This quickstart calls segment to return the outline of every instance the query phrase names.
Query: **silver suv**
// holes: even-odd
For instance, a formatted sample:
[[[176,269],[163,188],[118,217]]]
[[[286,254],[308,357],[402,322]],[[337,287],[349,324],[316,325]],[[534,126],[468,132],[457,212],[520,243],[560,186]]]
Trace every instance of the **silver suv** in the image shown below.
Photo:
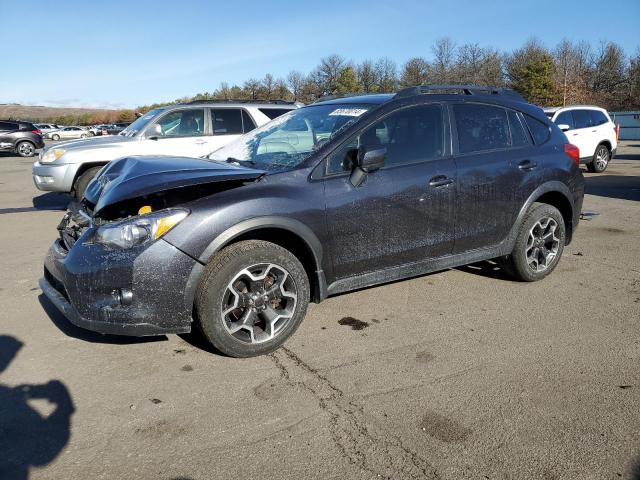
[[[114,136],[97,137],[53,145],[43,151],[32,169],[33,179],[37,188],[44,191],[71,192],[77,199],[81,199],[88,184],[100,169],[111,160],[133,155],[165,155],[189,157],[200,157],[216,150],[242,135],[293,109],[299,108],[303,104],[280,101],[256,103],[241,102],[210,101],[168,106],[155,109],[144,114],[119,134]]]

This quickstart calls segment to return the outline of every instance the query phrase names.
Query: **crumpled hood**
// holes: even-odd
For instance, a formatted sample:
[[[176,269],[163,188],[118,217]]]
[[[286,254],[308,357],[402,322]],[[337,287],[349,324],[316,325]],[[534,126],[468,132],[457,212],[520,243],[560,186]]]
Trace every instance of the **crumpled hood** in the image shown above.
[[[129,199],[182,187],[220,182],[232,180],[252,180],[264,175],[264,171],[228,164],[219,163],[187,157],[173,157],[135,156],[120,159],[109,163],[101,170],[99,174],[88,186],[85,192],[85,199],[95,205],[93,213],[97,213],[105,207]]]

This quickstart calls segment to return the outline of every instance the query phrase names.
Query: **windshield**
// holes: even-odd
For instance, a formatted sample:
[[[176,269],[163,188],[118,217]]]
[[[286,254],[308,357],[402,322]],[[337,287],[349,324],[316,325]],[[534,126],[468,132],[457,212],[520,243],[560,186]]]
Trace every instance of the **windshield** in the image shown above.
[[[209,155],[210,160],[244,163],[256,168],[267,170],[275,170],[292,168],[302,163],[320,146],[325,143],[339,130],[350,124],[367,111],[372,105],[358,105],[350,104],[344,105],[332,104],[330,105],[314,105],[291,111],[234,141]]]
[[[119,135],[130,137],[135,136],[139,131],[143,130],[150,121],[158,114],[165,109],[155,109],[149,111],[129,125],[129,126],[119,133]]]

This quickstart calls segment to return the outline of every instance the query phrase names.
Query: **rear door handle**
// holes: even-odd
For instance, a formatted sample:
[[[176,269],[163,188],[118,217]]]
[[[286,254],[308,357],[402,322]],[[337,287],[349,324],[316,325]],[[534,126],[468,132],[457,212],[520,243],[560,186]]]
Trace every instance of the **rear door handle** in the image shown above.
[[[525,171],[529,171],[534,169],[538,166],[537,165],[536,163],[529,160],[524,160],[519,163],[518,166],[519,169]]]
[[[429,186],[436,187],[444,186],[453,183],[454,180],[443,175],[439,175],[434,177],[429,181]]]

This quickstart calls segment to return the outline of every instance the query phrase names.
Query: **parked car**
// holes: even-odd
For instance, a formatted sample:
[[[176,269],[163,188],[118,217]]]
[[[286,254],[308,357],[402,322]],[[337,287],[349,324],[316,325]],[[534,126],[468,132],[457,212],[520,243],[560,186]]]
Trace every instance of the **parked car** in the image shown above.
[[[53,124],[35,124],[35,127],[39,130],[40,130],[43,136],[55,130],[57,130],[61,128],[60,126]]]
[[[106,129],[106,133],[110,135],[116,135],[120,133],[130,125],[130,123],[117,123],[112,125],[111,125]]]
[[[34,155],[37,149],[44,148],[44,143],[41,132],[33,123],[7,120],[0,120],[0,151],[9,151],[14,152],[22,157],[30,157]]]
[[[48,191],[71,192],[80,200],[87,185],[103,165],[112,160],[126,156],[152,154],[200,157],[213,151],[281,114],[300,106],[302,104],[276,102],[270,103],[195,102],[190,104],[167,106],[152,110],[142,116],[117,135],[90,139],[53,146],[47,149],[33,167],[33,178],[37,189]]]
[[[605,109],[594,106],[578,105],[566,107],[543,109],[547,115],[566,135],[570,142],[579,148],[581,157],[581,163],[585,163],[590,172],[600,173],[604,171],[616,153],[618,133],[618,128],[612,121]]]
[[[97,136],[106,135],[109,128],[113,128],[111,124],[101,124],[99,125],[91,126],[88,130],[90,136]]]
[[[61,140],[84,139],[88,137],[89,135],[88,131],[80,127],[76,126],[70,126],[49,132],[45,137],[55,141]]]
[[[527,103],[515,92],[485,87],[463,87],[465,95],[441,94],[428,87],[414,87],[392,94],[371,95],[322,101],[288,113],[221,148],[205,159],[143,156],[120,159],[107,165],[87,188],[84,200],[67,213],[59,227],[61,233],[47,254],[41,289],[75,325],[100,332],[127,335],[152,335],[189,332],[197,324],[210,343],[226,355],[244,357],[268,353],[279,347],[300,326],[310,300],[318,302],[331,295],[488,259],[496,259],[509,275],[524,281],[540,280],[554,270],[578,225],[584,190],[578,151],[540,109]]]

